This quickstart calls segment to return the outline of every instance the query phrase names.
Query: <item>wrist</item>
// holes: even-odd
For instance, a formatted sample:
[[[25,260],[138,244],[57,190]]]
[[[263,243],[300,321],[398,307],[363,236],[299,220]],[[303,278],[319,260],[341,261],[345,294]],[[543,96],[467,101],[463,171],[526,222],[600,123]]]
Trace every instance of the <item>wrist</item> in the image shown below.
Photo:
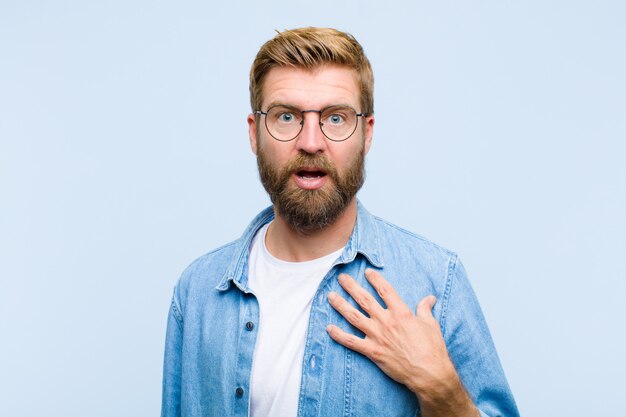
[[[465,391],[457,374],[453,367],[450,369],[446,369],[446,371],[437,375],[433,375],[428,378],[418,382],[411,389],[417,396],[421,404],[422,403],[438,403],[444,401],[448,401],[459,396],[459,392],[463,392]]]
[[[464,417],[472,417],[479,416],[479,413],[457,374],[451,362],[447,368],[437,376],[417,384],[411,388],[416,395],[421,409],[421,415],[424,417],[436,417],[441,416],[449,417],[453,416]]]

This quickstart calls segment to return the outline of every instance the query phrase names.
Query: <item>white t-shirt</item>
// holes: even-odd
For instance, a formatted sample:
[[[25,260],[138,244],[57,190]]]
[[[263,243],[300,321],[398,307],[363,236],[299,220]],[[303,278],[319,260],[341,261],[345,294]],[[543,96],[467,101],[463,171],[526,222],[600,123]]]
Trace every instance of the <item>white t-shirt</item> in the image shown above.
[[[249,260],[249,286],[257,298],[260,309],[260,320],[254,353],[251,379],[250,400],[250,417],[289,417],[296,416],[297,412],[306,334],[312,301],[321,281],[330,269],[334,261],[341,255],[342,249],[320,258],[304,262],[290,262],[279,260],[270,254],[264,242],[269,223],[259,230],[252,242]]]

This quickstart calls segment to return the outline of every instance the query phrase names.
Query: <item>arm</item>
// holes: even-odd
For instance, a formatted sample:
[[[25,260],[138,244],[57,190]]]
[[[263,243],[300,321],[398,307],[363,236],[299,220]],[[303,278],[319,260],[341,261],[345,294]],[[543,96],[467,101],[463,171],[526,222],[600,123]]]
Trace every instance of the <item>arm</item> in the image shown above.
[[[462,263],[454,256],[451,261],[446,293],[442,298],[442,310],[441,327],[448,351],[460,378],[464,383],[470,395],[474,400],[482,415],[494,417],[519,417],[519,412],[503,371],[485,319]]]
[[[175,288],[168,316],[164,358],[162,400],[161,417],[180,417],[181,413],[181,373],[182,339],[183,332],[182,321],[182,316],[177,298],[177,292]]]

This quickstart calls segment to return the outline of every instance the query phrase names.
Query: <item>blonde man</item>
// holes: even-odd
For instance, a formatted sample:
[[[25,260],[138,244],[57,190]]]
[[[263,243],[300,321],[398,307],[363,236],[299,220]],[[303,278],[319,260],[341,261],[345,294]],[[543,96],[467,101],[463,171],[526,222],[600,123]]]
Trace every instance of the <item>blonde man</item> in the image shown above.
[[[196,260],[183,274],[175,288],[168,320],[164,370],[162,416],[456,416],[514,416],[519,415],[479,306],[457,255],[368,213],[355,196],[364,182],[364,159],[370,148],[374,125],[372,68],[359,43],[350,35],[333,29],[303,28],[280,33],[261,48],[253,64],[250,77],[251,114],[247,118],[252,151],[256,154],[261,181],[274,204],[254,219],[241,238]]]

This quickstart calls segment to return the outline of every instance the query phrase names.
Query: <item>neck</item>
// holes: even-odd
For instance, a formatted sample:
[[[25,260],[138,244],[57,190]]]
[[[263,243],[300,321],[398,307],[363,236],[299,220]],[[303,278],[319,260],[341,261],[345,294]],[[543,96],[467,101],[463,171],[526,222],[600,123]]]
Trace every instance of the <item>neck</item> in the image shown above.
[[[316,259],[329,254],[345,246],[352,233],[356,222],[357,212],[357,206],[356,197],[352,201],[334,222],[320,230],[306,231],[296,230],[290,225],[277,213],[267,232],[266,239],[266,247],[271,254],[281,260],[293,262],[301,262]]]

